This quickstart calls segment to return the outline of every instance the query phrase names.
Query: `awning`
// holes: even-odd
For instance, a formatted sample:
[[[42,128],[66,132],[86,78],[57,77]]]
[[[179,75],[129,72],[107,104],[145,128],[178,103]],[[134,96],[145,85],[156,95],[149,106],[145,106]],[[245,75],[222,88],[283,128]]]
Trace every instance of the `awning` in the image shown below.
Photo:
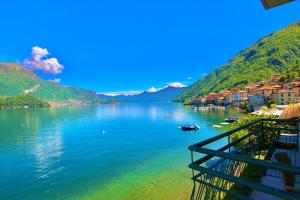
[[[262,3],[265,9],[270,9],[284,4],[289,3],[295,1],[293,0],[261,0]]]

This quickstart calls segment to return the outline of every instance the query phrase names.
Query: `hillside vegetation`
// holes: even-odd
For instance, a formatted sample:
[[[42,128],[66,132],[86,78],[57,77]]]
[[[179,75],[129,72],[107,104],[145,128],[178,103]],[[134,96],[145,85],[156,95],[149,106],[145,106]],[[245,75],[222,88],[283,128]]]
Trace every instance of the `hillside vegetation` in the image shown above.
[[[238,86],[242,87],[250,83],[266,79],[268,77],[278,73],[285,73],[288,71],[296,71],[300,70],[300,21],[290,25],[284,29],[280,30],[265,37],[256,42],[255,44],[248,48],[241,51],[227,63],[210,72],[208,75],[191,86],[180,95],[177,99],[178,101],[182,101],[187,98],[196,97],[207,94],[211,92],[217,92],[223,89],[227,89]]]
[[[28,95],[19,95],[21,96],[11,97],[0,97],[0,108],[4,108],[21,107],[25,107],[25,106],[30,108],[41,107],[49,107],[50,105],[48,102],[41,100],[37,97]]]
[[[98,101],[98,99],[95,92],[72,87],[66,87],[59,84],[44,80],[40,78],[31,71],[27,69],[22,66],[15,63],[0,63],[0,96],[4,97],[8,97],[17,96],[24,94],[26,90],[28,90],[37,86],[35,90],[29,93],[31,96],[35,96],[45,101],[56,101],[56,102],[72,100],[76,100],[93,102]]]

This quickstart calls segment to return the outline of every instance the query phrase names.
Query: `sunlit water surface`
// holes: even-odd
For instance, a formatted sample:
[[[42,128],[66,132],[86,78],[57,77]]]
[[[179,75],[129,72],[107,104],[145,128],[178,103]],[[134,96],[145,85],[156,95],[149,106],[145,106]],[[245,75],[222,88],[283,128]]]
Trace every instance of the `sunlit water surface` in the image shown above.
[[[189,145],[219,134],[220,130],[213,129],[211,125],[221,123],[225,117],[239,114],[231,111],[195,111],[191,108],[174,103],[155,103],[149,104],[94,105],[88,106],[35,109],[16,109],[0,110],[0,199],[128,199],[188,199],[191,190],[190,171],[188,167],[190,160]],[[180,125],[196,123],[201,126],[201,130],[197,132],[183,132],[178,128]],[[214,149],[222,144],[215,144]]]

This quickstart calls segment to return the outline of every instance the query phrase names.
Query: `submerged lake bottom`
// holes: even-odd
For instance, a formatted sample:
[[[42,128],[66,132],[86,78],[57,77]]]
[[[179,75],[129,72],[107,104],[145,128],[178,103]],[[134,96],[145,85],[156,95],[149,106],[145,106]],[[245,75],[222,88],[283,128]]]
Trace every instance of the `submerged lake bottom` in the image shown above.
[[[130,104],[117,104],[77,106],[35,109],[14,109],[0,110],[0,199],[68,199],[139,200],[148,199],[152,200],[183,199],[189,199],[192,188],[191,171],[188,167],[190,160],[190,154],[188,146],[219,134],[221,130],[213,128],[213,125],[223,122],[224,118],[237,117],[238,111],[227,110],[223,111],[196,111],[190,107],[175,103],[134,103]],[[201,129],[196,132],[182,132],[179,127],[186,124],[198,124]],[[222,141],[213,148],[217,148],[227,141]]]

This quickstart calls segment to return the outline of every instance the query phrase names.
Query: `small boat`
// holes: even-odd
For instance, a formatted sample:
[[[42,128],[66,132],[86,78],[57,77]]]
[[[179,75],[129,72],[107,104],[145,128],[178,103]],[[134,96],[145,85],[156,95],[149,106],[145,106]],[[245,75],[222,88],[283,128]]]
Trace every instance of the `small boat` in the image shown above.
[[[224,126],[220,125],[213,125],[213,128],[222,128]]]
[[[200,129],[200,127],[199,126],[195,124],[196,125],[187,125],[181,126],[181,130],[184,131],[196,131]]]
[[[223,125],[228,125],[230,123],[224,122],[219,124]]]
[[[234,118],[227,118],[229,119],[224,119],[224,122],[231,123],[238,121]]]

